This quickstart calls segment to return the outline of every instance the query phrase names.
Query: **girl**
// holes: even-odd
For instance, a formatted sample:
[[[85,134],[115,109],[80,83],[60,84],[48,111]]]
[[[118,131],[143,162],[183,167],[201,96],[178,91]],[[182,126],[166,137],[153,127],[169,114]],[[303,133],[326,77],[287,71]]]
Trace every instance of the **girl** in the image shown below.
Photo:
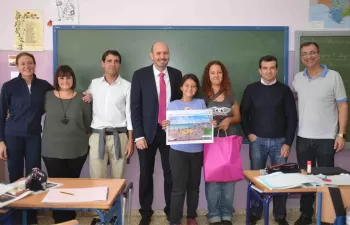
[[[207,64],[204,71],[202,84],[204,95],[207,100],[207,107],[213,109],[213,116],[218,125],[213,132],[216,136],[219,131],[219,136],[234,135],[236,134],[235,124],[239,124],[241,119],[239,105],[235,95],[233,94],[227,70],[223,64],[219,61],[212,61]],[[205,187],[206,195],[208,206],[208,219],[210,224],[232,224],[233,204],[235,182],[206,182]]]
[[[185,196],[187,193],[187,225],[197,225],[195,218],[197,217],[196,211],[198,206],[199,194],[199,189],[201,178],[201,171],[203,160],[203,144],[183,144],[179,145],[170,145],[170,154],[169,159],[173,182],[173,185],[171,197],[170,218],[170,225],[176,225],[181,224],[181,220],[183,213],[183,208]],[[170,102],[168,106],[168,110],[195,110],[206,109],[205,103],[203,99],[194,98],[197,94],[199,87],[199,80],[194,74],[188,74],[183,76],[181,84],[182,97],[181,99]],[[169,121],[165,120],[161,123],[164,130],[169,124]]]

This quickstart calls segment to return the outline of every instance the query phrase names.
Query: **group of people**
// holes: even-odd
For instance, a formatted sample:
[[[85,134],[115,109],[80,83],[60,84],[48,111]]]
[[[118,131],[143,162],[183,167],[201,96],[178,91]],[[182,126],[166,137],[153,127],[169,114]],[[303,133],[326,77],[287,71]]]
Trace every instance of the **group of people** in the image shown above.
[[[140,211],[141,216],[140,225],[149,225],[153,214],[152,206],[154,190],[153,179],[155,156],[159,149],[164,177],[165,214],[171,225],[181,224],[185,197],[187,202],[187,225],[197,225],[196,221],[203,161],[203,144],[185,144],[167,146],[166,141],[166,128],[171,122],[166,119],[166,110],[189,110],[212,109],[214,133],[220,136],[237,135],[236,126],[240,124],[244,133],[249,141],[249,153],[252,170],[264,169],[269,155],[272,164],[286,163],[296,132],[297,136],[296,146],[298,162],[301,168],[306,168],[306,161],[311,161],[314,166],[334,166],[334,153],[343,149],[345,141],[348,112],[347,98],[340,74],[320,64],[320,51],[317,43],[311,42],[303,43],[300,48],[301,59],[306,68],[295,76],[292,89],[277,80],[278,63],[276,57],[268,55],[259,59],[259,70],[261,80],[248,85],[245,89],[240,105],[231,85],[228,72],[224,64],[219,61],[211,61],[205,66],[201,83],[195,74],[187,74],[183,76],[181,71],[169,66],[170,54],[167,44],[163,42],[155,42],[152,46],[150,56],[154,64],[135,71],[130,83],[119,74],[122,58],[118,51],[108,50],[102,56],[101,65],[104,70],[103,76],[93,80],[85,92],[79,94],[75,90],[77,79],[71,67],[64,65],[57,68],[53,86],[35,75],[35,58],[30,53],[24,52],[17,55],[16,63],[20,73],[18,77],[6,82],[2,87],[0,109],[0,158],[7,161],[10,183],[24,176],[24,164],[26,176],[34,167],[41,168],[42,156],[49,177],[61,177],[78,178],[88,156],[90,174],[91,178],[107,178],[107,165],[110,164],[112,178],[123,178],[125,169],[126,160],[133,155],[135,144],[138,154],[140,167],[139,190]],[[232,224],[234,190],[236,182],[206,182],[205,191],[208,207],[208,220],[210,224]],[[313,212],[314,195],[305,193],[301,198],[301,215],[294,225],[311,224]],[[281,225],[286,225],[286,204],[287,196],[274,197],[273,203],[275,220]],[[254,198],[251,203],[252,211],[250,223],[255,224],[261,218],[262,208]],[[75,219],[75,212],[54,211],[53,216],[56,223]],[[37,224],[36,213],[32,212],[28,217],[29,223]],[[41,117],[46,113],[43,130],[41,124]],[[297,110],[295,95],[299,100]]]

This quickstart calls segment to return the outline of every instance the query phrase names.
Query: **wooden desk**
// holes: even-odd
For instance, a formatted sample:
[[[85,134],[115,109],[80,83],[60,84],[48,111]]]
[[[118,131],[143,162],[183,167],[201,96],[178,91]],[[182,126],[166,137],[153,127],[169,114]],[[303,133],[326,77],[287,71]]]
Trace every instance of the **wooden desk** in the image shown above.
[[[253,194],[256,199],[258,199],[263,205],[263,211],[264,225],[268,225],[269,223],[269,203],[271,198],[276,195],[287,194],[313,193],[317,192],[317,188],[295,188],[287,189],[271,190],[264,185],[257,181],[255,178],[256,177],[261,175],[259,170],[245,170],[244,173],[245,178],[249,181],[247,192],[246,216],[246,224],[249,225],[250,213],[250,201],[252,197]],[[258,188],[263,192],[259,193],[252,188],[252,184]]]
[[[243,175],[257,187],[265,193],[304,193],[302,192],[308,193],[312,192],[313,193],[317,192],[318,188],[293,188],[287,189],[271,190],[261,183],[256,180],[255,177],[261,176],[260,171],[256,170],[245,170]]]
[[[316,208],[317,218],[319,219],[317,224],[321,224],[321,222],[325,223],[336,224],[335,222],[337,218],[334,207],[333,203],[328,187],[320,187],[322,188],[318,188],[316,202]],[[343,207],[346,208],[346,206],[350,205],[350,187],[348,186],[339,186],[342,198],[344,205]]]
[[[120,200],[119,196],[124,189],[126,183],[125,179],[99,179],[77,178],[49,178],[49,182],[50,181],[64,184],[61,186],[57,187],[57,189],[64,188],[80,188],[108,186],[108,197],[106,201],[93,202],[75,203],[41,203],[47,192],[48,191],[38,194],[34,194],[27,196],[27,197],[12,203],[5,207],[11,208],[27,210],[33,209],[37,209],[41,210],[45,209],[52,210],[56,209],[65,210],[88,210],[97,212],[100,215],[102,224],[106,223],[107,224],[112,217],[120,207]],[[111,211],[106,215],[100,210],[107,210],[107,209]],[[23,224],[25,224],[26,220]]]

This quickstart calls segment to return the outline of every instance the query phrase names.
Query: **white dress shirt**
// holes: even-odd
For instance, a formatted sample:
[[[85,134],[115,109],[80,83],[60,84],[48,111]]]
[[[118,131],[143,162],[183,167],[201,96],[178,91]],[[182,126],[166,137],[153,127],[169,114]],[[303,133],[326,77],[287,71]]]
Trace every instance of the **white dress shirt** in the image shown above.
[[[261,77],[261,83],[267,86],[275,84],[277,81],[277,79],[276,79],[270,83],[268,85]]]
[[[132,130],[131,116],[130,105],[130,93],[131,83],[123,78],[119,75],[117,79],[111,84],[106,81],[104,77],[97,78],[92,81],[87,91],[90,95],[93,101],[93,118],[91,126],[94,129],[112,128],[121,127],[127,127],[128,130]]]
[[[164,78],[166,86],[166,105],[167,107],[169,103],[171,98],[171,88],[169,74],[167,70],[167,68],[166,67],[164,71],[162,71],[165,75]],[[155,66],[153,64],[153,70],[156,83],[157,92],[158,96],[158,100],[159,100],[160,84],[159,78],[159,74],[162,72],[158,70],[157,70]]]

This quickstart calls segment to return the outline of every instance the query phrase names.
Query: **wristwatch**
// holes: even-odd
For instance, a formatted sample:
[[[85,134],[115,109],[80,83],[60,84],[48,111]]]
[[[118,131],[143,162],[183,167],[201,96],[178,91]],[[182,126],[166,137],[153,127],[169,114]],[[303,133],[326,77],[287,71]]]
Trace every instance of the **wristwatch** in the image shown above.
[[[344,133],[338,133],[337,137],[340,137],[346,139],[347,135]]]

